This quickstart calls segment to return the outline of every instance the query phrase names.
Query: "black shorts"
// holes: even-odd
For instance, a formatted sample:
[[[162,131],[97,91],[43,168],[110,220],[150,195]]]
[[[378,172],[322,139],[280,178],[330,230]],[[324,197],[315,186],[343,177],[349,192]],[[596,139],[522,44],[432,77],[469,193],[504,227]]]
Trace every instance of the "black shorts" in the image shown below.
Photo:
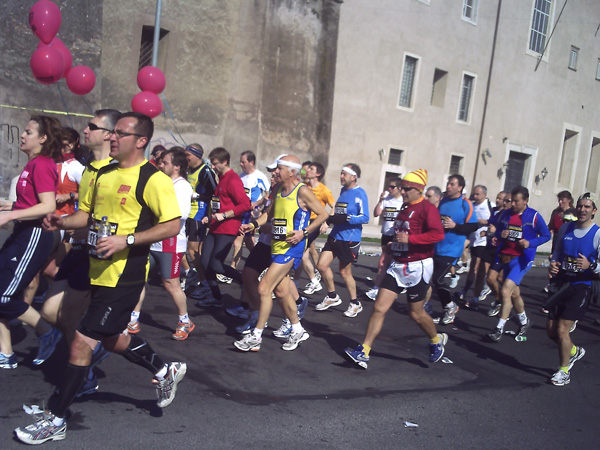
[[[93,339],[100,340],[104,338],[121,334],[125,330],[130,319],[131,313],[137,304],[144,285],[129,287],[108,287],[91,285],[91,301],[88,309],[81,321],[78,330],[82,334]]]
[[[88,291],[90,288],[89,269],[90,267],[88,247],[85,245],[77,244],[67,254],[63,260],[54,279],[56,281],[66,280],[70,288],[81,291]]]
[[[337,240],[329,236],[321,252],[327,251],[331,251],[334,257],[337,257],[339,261],[343,266],[351,263],[356,263],[359,255],[360,245],[360,241],[345,241]]]
[[[477,256],[482,259],[485,263],[487,263],[491,265],[494,264],[496,255],[497,248],[495,247],[490,246],[486,246],[484,247],[475,247],[480,250],[477,251]]]
[[[270,245],[265,244],[259,241],[252,250],[249,255],[246,261],[244,266],[254,270],[260,274],[271,265],[271,249]]]
[[[446,283],[446,279],[445,275],[449,272],[456,259],[454,257],[438,255],[434,255],[433,259],[434,263],[434,269],[432,277],[432,283],[438,288],[442,287],[448,289],[448,285]]]
[[[407,288],[407,301],[410,303],[417,303],[421,301],[425,300],[430,285],[422,279],[419,283],[413,286]],[[391,275],[387,274],[386,275],[380,287],[394,292],[399,293],[405,288],[398,286],[396,281]]]
[[[576,284],[572,284],[560,297],[549,310],[548,319],[555,320],[561,319],[574,321],[583,319],[588,308],[592,293],[592,287],[589,285],[580,283]]]
[[[203,238],[206,236],[208,227],[207,228],[207,224],[202,224],[201,222],[194,219],[188,218],[186,221],[186,233],[189,242],[202,242]]]
[[[307,238],[307,244],[306,248],[308,249],[313,242],[317,239],[320,234],[320,232],[319,227],[318,229],[310,233]]]

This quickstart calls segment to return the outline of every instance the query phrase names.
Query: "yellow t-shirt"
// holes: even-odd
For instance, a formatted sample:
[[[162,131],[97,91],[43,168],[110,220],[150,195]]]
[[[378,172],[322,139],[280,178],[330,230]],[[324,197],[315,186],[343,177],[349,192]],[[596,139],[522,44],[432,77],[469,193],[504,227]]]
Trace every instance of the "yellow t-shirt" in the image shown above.
[[[92,219],[88,241],[90,245],[90,280],[92,285],[111,287],[139,285],[145,283],[149,266],[148,259],[150,245],[127,248],[114,254],[108,260],[96,258],[94,249],[96,240],[96,232],[103,216],[107,217],[111,225],[111,234],[124,235],[149,229],[158,223],[162,223],[181,217],[178,203],[171,179],[147,161],[127,169],[119,168],[117,164],[106,166],[98,172],[94,188],[89,190],[83,199],[80,198],[80,209],[89,213]]]

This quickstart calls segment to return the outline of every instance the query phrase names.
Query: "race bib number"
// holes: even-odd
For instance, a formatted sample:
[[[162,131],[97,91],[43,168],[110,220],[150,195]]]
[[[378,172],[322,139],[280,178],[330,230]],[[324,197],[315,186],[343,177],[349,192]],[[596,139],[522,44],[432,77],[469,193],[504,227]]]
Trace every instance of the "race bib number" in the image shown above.
[[[273,219],[272,224],[272,239],[278,241],[285,241],[287,234],[287,219]]]
[[[248,188],[244,188],[245,191],[247,196],[251,199],[251,190]]]
[[[567,272],[576,273],[585,271],[583,269],[578,267],[577,265],[577,261],[576,257],[566,255],[564,259],[562,265],[563,270]]]
[[[220,211],[221,205],[219,197],[213,196],[211,200],[211,205],[213,215],[215,213],[221,212]]]
[[[347,209],[348,211],[348,204],[346,203],[336,203],[335,207],[334,208],[334,214],[339,215],[346,215],[348,214]]]
[[[516,242],[522,239],[523,234],[522,227],[517,226],[509,225],[508,230],[508,235],[507,240],[512,242]]]
[[[391,250],[395,258],[396,257],[407,257],[408,255],[408,244],[406,243],[393,242],[391,244]]]
[[[87,241],[89,249],[89,255],[100,260],[101,256],[96,252],[95,247],[99,238],[98,237],[98,231],[101,220],[93,218],[88,233]],[[116,234],[118,226],[117,223],[110,222],[110,232],[111,236]],[[109,261],[111,258],[108,258]]]
[[[396,208],[390,207],[386,207],[384,210],[383,215],[384,221],[395,221],[396,217],[397,217],[398,211]]]

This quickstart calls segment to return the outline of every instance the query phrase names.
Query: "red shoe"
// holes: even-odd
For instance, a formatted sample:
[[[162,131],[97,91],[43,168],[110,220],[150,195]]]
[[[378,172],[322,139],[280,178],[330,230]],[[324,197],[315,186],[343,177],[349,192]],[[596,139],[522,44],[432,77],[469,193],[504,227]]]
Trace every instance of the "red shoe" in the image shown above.
[[[127,326],[127,330],[129,334],[136,334],[140,332],[141,328],[139,322],[131,323],[130,321]]]
[[[182,341],[187,339],[190,333],[194,330],[195,326],[191,320],[190,320],[189,324],[184,323],[180,322],[178,324],[175,332],[172,336],[173,339],[176,340]]]

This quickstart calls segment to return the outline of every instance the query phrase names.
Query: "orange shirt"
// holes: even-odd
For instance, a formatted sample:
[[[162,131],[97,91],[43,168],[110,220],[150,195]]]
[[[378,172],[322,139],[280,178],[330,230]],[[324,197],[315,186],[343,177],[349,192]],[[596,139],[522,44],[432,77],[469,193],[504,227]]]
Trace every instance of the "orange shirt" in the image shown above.
[[[324,207],[327,205],[333,207],[335,201],[333,197],[332,193],[324,184],[320,183],[314,188],[309,185],[311,189],[316,197]],[[314,220],[317,216],[317,214],[311,211],[310,221]]]

